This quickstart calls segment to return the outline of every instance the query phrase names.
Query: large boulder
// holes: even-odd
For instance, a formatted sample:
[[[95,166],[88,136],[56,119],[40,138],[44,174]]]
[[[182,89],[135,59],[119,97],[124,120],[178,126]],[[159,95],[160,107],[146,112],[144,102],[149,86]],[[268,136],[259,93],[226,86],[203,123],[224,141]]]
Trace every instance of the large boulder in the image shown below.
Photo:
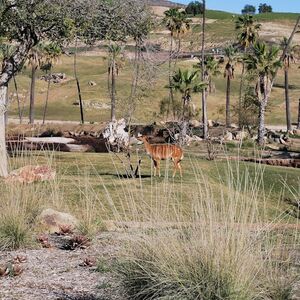
[[[70,214],[64,212],[60,212],[53,209],[47,208],[49,209],[44,209],[38,217],[38,224],[41,228],[49,233],[58,233],[60,232],[62,228],[68,228],[71,230],[73,230],[78,226],[79,222],[75,217]]]
[[[32,183],[38,181],[47,181],[55,179],[56,171],[51,168],[50,167],[45,165],[36,166],[30,165],[28,165],[16,170],[15,170],[10,173],[6,179],[6,182],[11,183],[19,182],[20,183],[28,183],[26,184]]]

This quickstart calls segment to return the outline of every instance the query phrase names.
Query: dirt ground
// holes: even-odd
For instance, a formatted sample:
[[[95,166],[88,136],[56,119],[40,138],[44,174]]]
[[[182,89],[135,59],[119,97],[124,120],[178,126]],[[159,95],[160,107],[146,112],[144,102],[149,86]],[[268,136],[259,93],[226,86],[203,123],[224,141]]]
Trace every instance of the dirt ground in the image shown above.
[[[0,266],[17,256],[25,256],[27,260],[20,265],[25,269],[19,276],[8,276],[0,278],[0,299],[3,300],[92,300],[118,300],[125,299],[110,267],[114,260],[122,239],[119,233],[101,233],[93,242],[91,246],[86,249],[66,250],[59,249],[59,245],[63,241],[64,237],[51,237],[50,241],[54,246],[51,248],[40,248],[29,250],[23,250],[4,252],[0,252]],[[97,260],[96,265],[91,267],[85,266],[82,264],[86,258],[93,260]]]

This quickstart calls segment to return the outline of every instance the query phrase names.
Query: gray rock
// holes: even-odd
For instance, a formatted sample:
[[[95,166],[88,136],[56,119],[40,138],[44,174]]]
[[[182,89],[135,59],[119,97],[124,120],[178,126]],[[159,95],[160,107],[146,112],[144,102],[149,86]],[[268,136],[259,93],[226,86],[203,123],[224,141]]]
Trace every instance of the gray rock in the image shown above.
[[[68,213],[56,211],[56,210],[49,208],[48,209],[44,209],[38,217],[38,225],[42,227],[42,229],[50,233],[52,233],[59,232],[61,226],[70,226],[71,229],[75,229],[78,226],[79,222],[75,217]]]

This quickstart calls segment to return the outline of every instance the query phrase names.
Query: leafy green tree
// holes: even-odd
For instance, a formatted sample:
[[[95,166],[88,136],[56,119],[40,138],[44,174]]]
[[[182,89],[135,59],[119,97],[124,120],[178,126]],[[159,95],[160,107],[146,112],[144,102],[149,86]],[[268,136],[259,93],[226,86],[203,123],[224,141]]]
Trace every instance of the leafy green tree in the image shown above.
[[[231,85],[231,81],[234,77],[234,65],[236,61],[237,56],[236,55],[236,50],[232,45],[226,48],[225,49],[225,55],[227,60],[224,71],[224,78],[226,78],[226,127],[230,127],[231,123],[230,109],[230,105]]]
[[[249,15],[255,14],[256,10],[256,7],[252,5],[246,4],[248,5],[245,5],[243,9],[242,8],[241,12],[243,15],[246,14],[251,14]]]
[[[253,53],[248,54],[245,59],[245,63],[248,71],[254,75],[256,79],[255,82],[255,89],[257,98],[259,102],[259,114],[258,137],[258,141],[259,145],[264,145],[265,125],[265,113],[268,102],[270,95],[274,78],[278,69],[281,65],[281,61],[279,57],[279,48],[273,46],[269,47],[263,42],[257,42],[253,48]]]
[[[183,70],[179,69],[172,77],[171,85],[174,90],[181,93],[182,101],[182,115],[181,130],[180,141],[183,145],[186,139],[188,126],[188,122],[191,114],[190,105],[192,98],[192,94],[201,92],[205,88],[206,84],[200,81],[199,75],[197,70]]]
[[[265,3],[261,3],[259,6],[258,10],[260,14],[263,13],[271,13],[272,11],[272,6]]]
[[[0,176],[6,176],[8,172],[7,158],[5,140],[5,127],[4,116],[6,109],[7,88],[10,81],[22,68],[32,48],[43,41],[54,41],[58,43],[63,43],[69,36],[72,27],[70,22],[72,15],[69,6],[74,1],[68,0],[54,0],[50,2],[47,0],[32,1],[18,0],[13,1],[9,0],[2,0],[0,7],[0,35],[8,41],[14,44],[15,48],[14,52],[5,58],[1,67],[0,76]]]

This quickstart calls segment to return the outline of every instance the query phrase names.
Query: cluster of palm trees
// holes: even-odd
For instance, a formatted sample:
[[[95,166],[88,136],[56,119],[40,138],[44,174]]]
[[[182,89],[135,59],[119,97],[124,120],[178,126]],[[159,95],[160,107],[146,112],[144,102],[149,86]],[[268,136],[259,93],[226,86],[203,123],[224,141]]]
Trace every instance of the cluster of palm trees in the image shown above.
[[[224,77],[226,80],[226,95],[225,99],[226,117],[226,127],[231,127],[231,81],[235,75],[235,65],[240,62],[241,68],[239,91],[239,100],[238,109],[240,126],[243,112],[243,100],[247,97],[249,89],[252,85],[255,92],[255,104],[258,105],[258,142],[261,146],[264,142],[265,130],[265,113],[275,78],[280,67],[284,66],[285,80],[285,92],[286,108],[287,130],[291,130],[291,116],[288,89],[288,72],[290,65],[294,60],[293,54],[295,47],[291,46],[291,42],[294,32],[289,39],[285,38],[281,44],[282,48],[271,46],[264,42],[259,40],[259,32],[262,26],[257,23],[252,15],[244,15],[237,18],[235,25],[237,32],[237,42],[224,49],[225,51],[225,58]],[[220,64],[214,57],[204,54],[205,14],[203,15],[202,48],[202,55],[199,63],[195,67],[195,71],[191,71],[171,68],[172,52],[174,33],[184,33],[189,27],[189,21],[185,13],[181,12],[177,9],[173,8],[164,13],[166,16],[164,20],[167,27],[171,33],[171,38],[169,68],[169,85],[171,97],[173,90],[181,92],[183,105],[182,114],[182,118],[184,125],[184,131],[186,132],[186,125],[187,115],[184,113],[188,110],[187,105],[191,102],[192,94],[202,92],[202,120],[204,127],[204,138],[208,137],[205,129],[207,122],[206,102],[208,94],[212,91],[212,78],[220,73]],[[298,27],[299,19],[295,27]]]

